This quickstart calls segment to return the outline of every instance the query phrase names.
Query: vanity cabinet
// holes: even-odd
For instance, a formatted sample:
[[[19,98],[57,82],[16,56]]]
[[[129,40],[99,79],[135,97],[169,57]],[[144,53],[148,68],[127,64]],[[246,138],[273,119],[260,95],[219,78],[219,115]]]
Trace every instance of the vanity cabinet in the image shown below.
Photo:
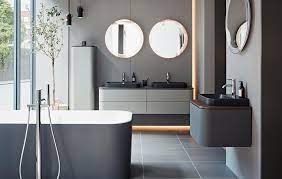
[[[192,99],[192,89],[145,89],[147,88],[141,89],[121,89],[105,88],[101,87],[99,90],[99,110],[125,110],[133,112],[135,114],[190,114],[190,102]]]
[[[190,101],[192,98],[192,90],[181,89],[175,90],[177,89],[167,90],[157,90],[151,89],[153,90],[147,90],[147,113],[150,114],[189,114],[189,106]]]
[[[125,89],[112,89],[100,88],[99,91],[99,109],[102,110],[121,110],[130,111],[133,113],[137,114],[141,114],[146,113],[146,91],[144,90],[139,90],[133,89],[135,90]]]

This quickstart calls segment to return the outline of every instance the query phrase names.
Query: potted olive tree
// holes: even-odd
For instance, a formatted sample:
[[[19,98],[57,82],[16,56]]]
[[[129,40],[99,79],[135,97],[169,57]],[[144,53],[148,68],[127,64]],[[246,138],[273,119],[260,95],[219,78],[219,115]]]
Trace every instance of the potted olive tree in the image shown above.
[[[43,4],[41,4],[41,7],[38,13],[33,29],[33,46],[35,50],[40,52],[49,58],[50,62],[51,62],[52,80],[52,87],[53,85],[52,93],[53,97],[52,106],[54,107],[56,104],[56,93],[55,70],[55,64],[56,60],[61,52],[63,47],[63,28],[64,20],[62,17],[62,13],[61,9],[56,6],[55,6],[48,8]]]

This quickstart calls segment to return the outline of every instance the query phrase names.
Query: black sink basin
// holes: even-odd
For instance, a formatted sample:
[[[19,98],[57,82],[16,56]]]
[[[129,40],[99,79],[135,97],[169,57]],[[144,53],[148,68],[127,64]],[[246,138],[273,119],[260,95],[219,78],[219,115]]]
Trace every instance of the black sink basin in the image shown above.
[[[170,83],[164,82],[153,82],[152,84],[152,88],[187,88],[187,84],[184,82],[168,82]]]
[[[241,98],[237,96],[235,97],[231,95],[217,94],[200,94],[198,97],[198,99],[207,105],[212,106],[249,106],[249,99],[247,98]]]
[[[125,83],[121,82],[106,82],[105,85],[105,87],[109,87],[122,88],[139,88],[141,87],[141,83],[123,82]]]

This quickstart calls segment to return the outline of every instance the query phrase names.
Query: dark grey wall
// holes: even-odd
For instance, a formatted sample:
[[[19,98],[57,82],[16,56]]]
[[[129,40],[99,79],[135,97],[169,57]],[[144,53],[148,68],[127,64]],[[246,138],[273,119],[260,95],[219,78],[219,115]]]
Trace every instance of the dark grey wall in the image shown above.
[[[191,52],[192,27],[191,0],[109,0],[83,0],[82,4],[85,9],[85,18],[81,19],[74,18],[73,25],[71,28],[71,45],[78,45],[85,39],[90,45],[94,45],[98,47],[97,60],[97,65],[98,85],[102,85],[106,81],[120,81],[122,72],[126,72],[131,79],[130,73],[135,72],[139,80],[150,78],[150,81],[164,81],[166,72],[171,72],[173,82],[174,81],[184,81],[190,84],[192,79],[191,74],[191,62],[192,50]],[[149,43],[149,33],[154,24],[167,18],[176,20],[183,24],[189,33],[189,43],[188,47],[182,55],[172,60],[165,60],[155,54],[151,49]],[[145,39],[143,47],[137,55],[131,58],[131,62],[129,59],[120,59],[112,55],[107,49],[104,40],[105,33],[109,25],[115,21],[124,18],[133,19],[143,30]],[[79,1],[73,0],[71,2],[73,15],[75,13]]]
[[[196,13],[195,26],[195,35],[196,39],[194,50],[195,54],[195,58],[197,61],[197,70],[196,74],[198,79],[199,93],[219,93],[223,92],[220,87],[225,83],[226,73],[226,65],[225,26],[225,0],[198,0],[194,2],[196,7],[195,9]]]
[[[225,24],[226,4],[226,0],[215,0],[215,92],[218,93],[224,93],[224,91],[221,87],[225,84],[226,80],[226,45]]]
[[[252,146],[248,148],[226,148],[226,163],[239,178],[246,179],[260,179],[261,157],[261,88],[261,83],[262,45],[262,39],[261,8],[261,0],[251,0],[252,13],[252,17],[251,30],[249,38],[247,45],[242,53],[237,54],[233,54],[228,47],[226,51],[227,57],[226,61],[227,73],[227,78],[231,78],[244,81],[244,83],[247,89],[247,96],[250,100],[250,104],[252,108]],[[237,13],[242,13],[239,9]]]
[[[282,25],[281,21],[282,13],[282,1],[272,1],[262,0],[262,173],[262,179],[281,178],[282,144],[282,115],[281,111],[282,89],[282,74],[281,76],[282,59],[281,46],[282,38],[281,34],[282,30]]]

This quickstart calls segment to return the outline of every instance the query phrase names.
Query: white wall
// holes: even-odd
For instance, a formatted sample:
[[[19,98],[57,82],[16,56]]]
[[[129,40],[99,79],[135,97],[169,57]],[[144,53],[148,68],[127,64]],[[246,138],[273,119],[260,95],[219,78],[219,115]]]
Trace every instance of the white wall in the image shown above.
[[[253,0],[252,4],[253,18],[252,25],[252,29],[248,43],[245,50],[240,54],[232,54],[227,46],[227,78],[231,78],[244,81],[246,85],[247,93],[253,111],[252,116],[253,127],[252,132],[253,137],[252,140],[252,146],[248,148],[227,148],[226,163],[232,170],[240,179],[260,179],[261,157],[261,75],[262,53],[262,34],[261,27],[262,29],[261,18],[261,0]]]

